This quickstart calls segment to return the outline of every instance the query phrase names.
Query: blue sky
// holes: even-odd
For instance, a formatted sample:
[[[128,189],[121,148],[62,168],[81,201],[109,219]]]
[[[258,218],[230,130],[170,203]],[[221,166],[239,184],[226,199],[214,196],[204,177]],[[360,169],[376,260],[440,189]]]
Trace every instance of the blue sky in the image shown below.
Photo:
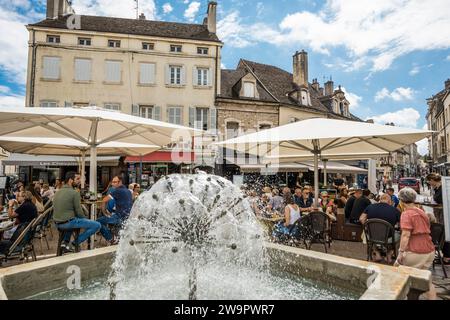
[[[372,118],[379,123],[393,122],[401,126],[424,128],[427,107],[426,99],[443,89],[444,82],[450,76],[450,1],[445,0],[231,0],[218,0],[218,34],[225,44],[222,55],[222,66],[229,69],[235,68],[240,58],[277,66],[292,72],[292,56],[295,51],[303,49],[309,52],[310,81],[316,77],[322,85],[331,75],[336,85],[343,86],[352,105],[351,112],[364,119]],[[27,56],[27,33],[24,25],[42,19],[45,14],[45,0],[0,0],[0,29],[9,30],[0,37],[0,105],[23,105]],[[144,12],[148,19],[201,23],[207,8],[207,0],[140,0],[140,12]],[[80,14],[91,14],[134,18],[136,14],[134,0],[73,0],[76,12]],[[422,153],[426,151],[426,145],[421,141],[420,146]]]

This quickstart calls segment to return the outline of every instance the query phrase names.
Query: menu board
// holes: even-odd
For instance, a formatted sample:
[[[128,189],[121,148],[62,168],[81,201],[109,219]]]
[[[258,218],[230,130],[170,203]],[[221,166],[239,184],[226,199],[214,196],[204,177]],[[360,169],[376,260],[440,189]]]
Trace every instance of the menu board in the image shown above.
[[[450,242],[450,177],[442,177],[442,185],[443,207],[443,214],[445,229],[446,241]]]

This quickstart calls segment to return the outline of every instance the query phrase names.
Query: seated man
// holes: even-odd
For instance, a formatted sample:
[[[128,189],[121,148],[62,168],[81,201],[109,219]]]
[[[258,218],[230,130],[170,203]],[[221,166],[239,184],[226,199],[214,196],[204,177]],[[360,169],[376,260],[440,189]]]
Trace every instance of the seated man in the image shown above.
[[[112,242],[113,238],[111,232],[108,227],[108,225],[122,225],[124,221],[128,218],[131,210],[133,201],[131,192],[127,188],[122,182],[122,178],[118,176],[115,176],[112,181],[112,187],[114,188],[109,195],[105,196],[103,200],[102,211],[105,215],[97,220],[101,225],[100,231],[102,235],[111,245],[116,244],[116,241]],[[106,209],[106,205],[113,199],[115,202],[115,212],[110,216],[108,215]]]
[[[308,214],[314,210],[313,205],[314,200],[310,195],[310,189],[306,187],[301,190],[296,188],[295,192],[294,203],[300,208],[300,212],[303,216],[304,215]]]
[[[390,194],[383,194],[380,198],[380,202],[378,203],[369,205],[361,216],[360,219],[361,224],[365,224],[368,219],[380,219],[385,221],[391,224],[394,228],[400,221],[400,213],[397,209],[392,206],[392,200]],[[372,254],[373,260],[377,262],[382,260],[379,250],[375,249]],[[386,258],[388,263],[393,263],[393,251],[391,250],[387,253]],[[394,241],[397,243],[400,239],[400,235],[397,231],[390,237],[394,236]]]
[[[53,200],[53,218],[58,230],[84,229],[84,232],[80,234],[78,238],[73,241],[70,246],[70,243],[71,232],[66,232],[62,245],[63,249],[67,251],[73,251],[73,246],[78,245],[85,241],[99,230],[101,226],[98,222],[87,219],[82,210],[80,193],[73,189],[80,184],[80,176],[74,172],[67,172],[65,179],[65,183],[58,192],[55,193]]]
[[[349,222],[353,224],[360,224],[359,218],[365,210],[371,203],[369,199],[364,195],[363,190],[359,189],[355,191],[355,198],[353,206],[350,215]]]

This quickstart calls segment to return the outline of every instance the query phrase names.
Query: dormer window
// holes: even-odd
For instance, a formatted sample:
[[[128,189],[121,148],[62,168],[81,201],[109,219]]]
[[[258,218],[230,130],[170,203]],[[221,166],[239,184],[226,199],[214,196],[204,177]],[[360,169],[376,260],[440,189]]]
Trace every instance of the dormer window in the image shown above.
[[[255,98],[255,84],[252,82],[244,82],[244,97],[253,98]]]
[[[197,54],[206,55],[208,55],[208,48],[204,47],[198,47],[197,50]]]
[[[120,48],[120,40],[108,40],[108,47],[113,48]]]
[[[82,46],[91,46],[91,38],[78,38],[78,44]]]
[[[145,50],[154,50],[154,43],[150,43],[144,42],[142,44],[142,49]]]
[[[47,43],[60,43],[60,36],[51,35],[47,35]]]
[[[181,53],[182,51],[182,46],[180,45],[171,45],[170,48],[170,52]]]

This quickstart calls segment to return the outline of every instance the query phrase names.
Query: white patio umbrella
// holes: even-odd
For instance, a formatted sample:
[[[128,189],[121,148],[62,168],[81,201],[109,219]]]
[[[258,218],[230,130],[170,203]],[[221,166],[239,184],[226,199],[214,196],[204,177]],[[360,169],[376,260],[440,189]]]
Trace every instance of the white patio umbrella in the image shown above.
[[[0,138],[0,147],[12,153],[28,154],[35,155],[60,155],[81,157],[81,167],[82,183],[81,187],[84,188],[85,178],[85,159],[90,150],[90,146],[77,140],[70,138],[57,138],[35,137],[18,137],[4,136]],[[161,148],[155,145],[144,145],[112,141],[97,146],[97,156],[111,156],[122,155],[137,156],[151,153]]]
[[[292,155],[301,156],[314,156],[314,172],[315,195],[316,205],[318,202],[318,178],[319,158],[328,159],[328,155],[349,155],[353,153],[370,154],[389,153],[427,137],[433,132],[429,131],[382,125],[362,122],[318,118],[305,120],[239,137],[222,142],[215,143],[232,149],[263,157],[270,156],[280,157]]]
[[[22,108],[0,107],[0,137],[7,138],[12,137],[58,139],[72,139],[80,142],[85,146],[89,146],[86,150],[90,156],[90,191],[96,192],[97,162],[97,156],[100,147],[111,150],[123,150],[122,147],[135,145],[156,146],[161,147],[190,137],[197,131],[190,128],[158,121],[92,107],[84,108]],[[68,146],[77,148],[80,146]],[[121,148],[117,148],[122,144]]]

